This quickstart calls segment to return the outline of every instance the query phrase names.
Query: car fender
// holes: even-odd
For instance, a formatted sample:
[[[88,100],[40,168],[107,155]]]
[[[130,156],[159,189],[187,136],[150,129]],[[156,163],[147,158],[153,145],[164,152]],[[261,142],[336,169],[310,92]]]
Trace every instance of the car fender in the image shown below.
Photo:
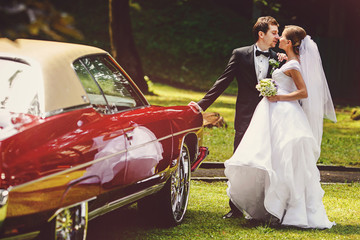
[[[100,194],[101,182],[100,178],[97,176],[89,176],[91,177],[86,177],[74,180],[69,183],[66,189],[62,195],[61,199],[59,203],[59,208],[65,207],[77,203],[82,202],[86,199],[94,199]]]

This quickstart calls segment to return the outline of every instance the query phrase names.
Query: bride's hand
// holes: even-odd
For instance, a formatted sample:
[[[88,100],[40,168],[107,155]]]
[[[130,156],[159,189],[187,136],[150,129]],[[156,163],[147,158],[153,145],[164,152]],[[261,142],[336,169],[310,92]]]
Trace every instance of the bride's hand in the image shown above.
[[[279,99],[278,95],[274,96],[268,96],[267,99],[271,102],[277,102]]]
[[[284,61],[285,59],[287,62],[288,58],[287,55],[283,53],[277,53],[278,59],[280,62]]]

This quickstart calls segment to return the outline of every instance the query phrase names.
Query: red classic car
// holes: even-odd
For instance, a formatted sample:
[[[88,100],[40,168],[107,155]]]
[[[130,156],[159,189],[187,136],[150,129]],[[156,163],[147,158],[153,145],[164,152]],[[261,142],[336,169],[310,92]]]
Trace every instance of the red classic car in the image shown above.
[[[0,230],[0,238],[31,238],[37,236],[44,239],[85,239],[88,221],[108,212],[137,201],[140,208],[151,209],[163,220],[175,225],[182,221],[187,208],[191,171],[196,169],[207,154],[207,148],[202,146],[203,119],[201,114],[188,106],[163,107],[150,105],[130,78],[108,53],[98,48],[83,45],[46,41],[21,39],[14,41],[0,39]]]

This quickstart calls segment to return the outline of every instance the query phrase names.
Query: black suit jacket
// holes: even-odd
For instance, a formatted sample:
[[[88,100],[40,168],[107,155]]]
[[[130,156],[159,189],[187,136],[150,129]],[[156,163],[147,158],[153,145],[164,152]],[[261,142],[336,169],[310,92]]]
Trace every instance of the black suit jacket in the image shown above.
[[[207,93],[198,103],[201,108],[205,111],[224,91],[235,78],[236,78],[238,86],[238,92],[237,96],[235,117],[234,126],[236,131],[245,132],[249,124],[255,109],[262,97],[259,97],[259,93],[255,87],[257,83],[254,60],[254,45],[234,49],[232,55],[226,68],[222,75],[218,78],[211,89]],[[277,55],[274,51],[270,50],[270,58],[273,58],[277,60]],[[268,77],[270,77],[271,66],[269,64]]]

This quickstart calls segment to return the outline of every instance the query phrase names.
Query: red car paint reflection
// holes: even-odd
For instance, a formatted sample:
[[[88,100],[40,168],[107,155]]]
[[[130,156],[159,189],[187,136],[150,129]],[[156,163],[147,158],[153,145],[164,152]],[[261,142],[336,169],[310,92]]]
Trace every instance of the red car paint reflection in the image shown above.
[[[176,224],[181,222],[186,211],[189,190],[190,172],[198,167],[207,155],[207,148],[202,146],[203,122],[201,113],[194,112],[189,106],[175,106],[169,107],[151,106],[123,69],[103,50],[81,45],[30,40],[19,40],[16,45],[0,39],[0,84],[4,88],[11,88],[11,94],[4,90],[0,92],[0,237],[25,236],[50,236],[64,236],[68,239],[83,239],[86,235],[87,221],[115,209],[137,201],[146,202],[149,196],[158,199],[162,206],[157,206],[157,211],[167,213],[168,220]],[[27,93],[26,101],[21,101],[21,92],[27,92],[31,81],[36,81],[36,88]],[[36,48],[49,50],[36,55]],[[1,75],[6,69],[6,74]]]

